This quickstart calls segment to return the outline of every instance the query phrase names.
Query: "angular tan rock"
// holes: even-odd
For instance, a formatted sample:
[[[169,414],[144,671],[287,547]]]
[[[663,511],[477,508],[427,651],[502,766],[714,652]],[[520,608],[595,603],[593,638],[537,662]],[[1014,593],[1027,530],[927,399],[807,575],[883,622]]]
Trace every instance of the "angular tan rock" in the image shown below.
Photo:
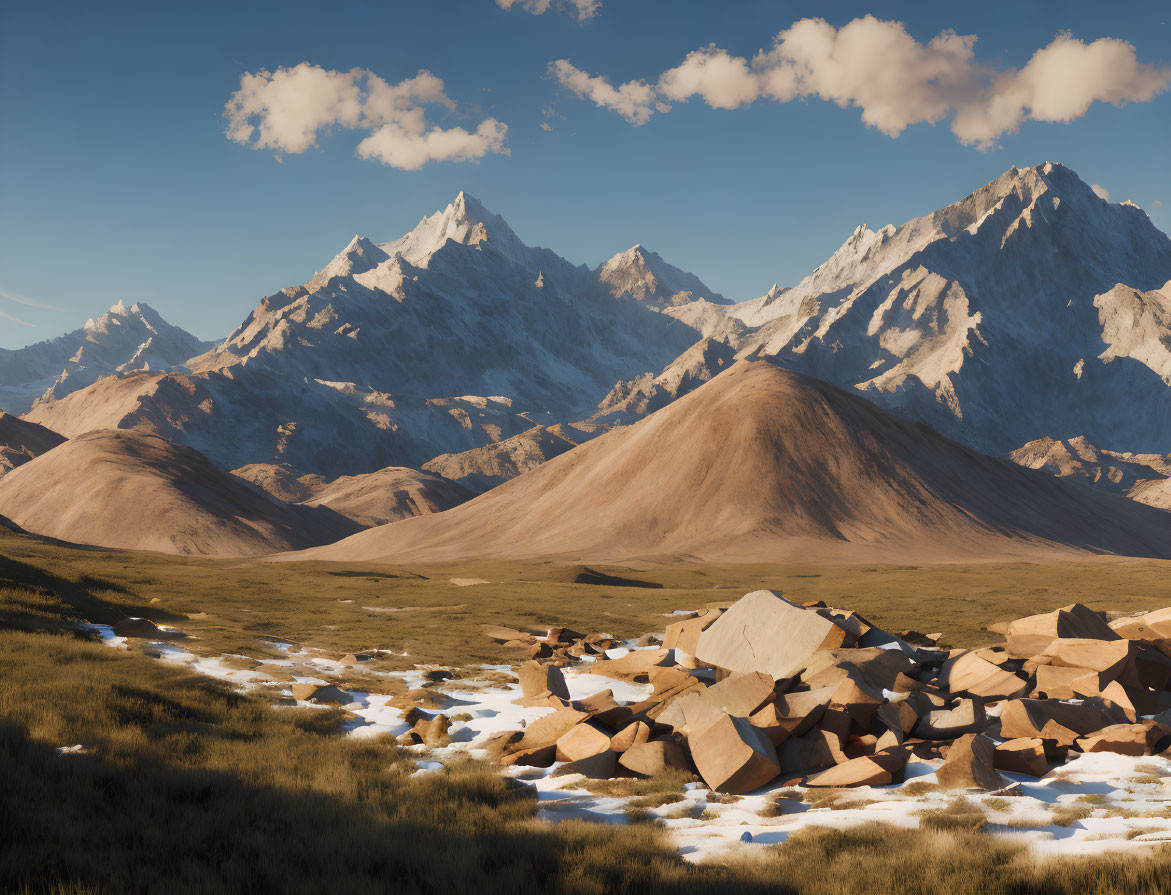
[[[1110,628],[1121,636],[1131,640],[1141,641],[1155,644],[1171,638],[1171,606],[1136,617],[1121,618],[1110,622]]]
[[[845,710],[859,726],[866,727],[880,707],[885,703],[880,689],[876,694],[872,688],[863,686],[852,679],[846,679],[836,686],[829,705]]]
[[[949,709],[935,709],[921,714],[913,730],[917,737],[928,740],[954,739],[958,737],[982,731],[988,726],[989,721],[981,701],[969,699],[959,699],[955,706]]]
[[[422,719],[417,722],[411,732],[415,735],[422,744],[429,748],[441,748],[451,744],[451,739],[449,733],[449,719],[444,715],[440,714],[428,719]]]
[[[623,753],[635,745],[649,742],[651,734],[651,727],[644,721],[636,721],[624,727],[610,739],[611,747],[616,753]]]
[[[611,736],[599,725],[587,721],[576,725],[556,740],[556,757],[558,761],[575,761],[592,756],[611,749]]]
[[[1012,773],[1018,773],[1040,778],[1048,772],[1049,762],[1045,747],[1045,741],[1036,737],[1027,737],[1008,740],[997,745],[994,750],[993,765],[995,769]]]
[[[807,775],[849,760],[845,750],[853,725],[852,719],[843,709],[827,708],[818,725],[805,734],[787,739],[777,749],[778,760],[784,773]]]
[[[526,727],[521,746],[527,749],[548,746],[555,747],[557,740],[577,725],[589,719],[589,714],[571,706],[557,710],[535,720]]]
[[[591,668],[591,672],[604,676],[623,679],[647,673],[655,666],[666,666],[674,664],[669,650],[661,649],[643,649],[631,651],[618,659],[600,659]]]
[[[1118,679],[1133,661],[1138,648],[1132,641],[1120,639],[1109,641],[1090,639],[1059,638],[1052,641],[1040,655],[1050,657],[1051,665],[1088,669],[1100,673],[1107,682]]]
[[[908,750],[897,748],[877,753],[849,760],[812,776],[805,781],[805,785],[811,787],[846,787],[884,785],[894,782],[904,771],[909,755]]]
[[[761,672],[777,680],[787,676],[819,650],[840,647],[846,641],[846,631],[814,610],[803,609],[772,591],[761,590],[745,595],[700,634],[695,655],[699,661],[733,673]]]
[[[552,776],[563,776],[571,774],[580,774],[590,779],[609,779],[615,775],[617,767],[617,754],[612,750],[608,749],[601,752],[573,761],[568,761],[554,772]]]
[[[1014,698],[1023,696],[1030,690],[1027,680],[981,657],[974,651],[963,651],[945,661],[940,672],[939,683],[953,694],[965,693],[984,699]]]
[[[556,748],[554,744],[549,744],[544,746],[526,747],[522,746],[503,753],[499,756],[499,761],[502,766],[548,767],[554,763],[556,754]]]
[[[725,713],[739,717],[747,717],[774,698],[775,684],[770,676],[757,672],[745,674],[733,674],[712,686],[694,694],[685,696],[675,701],[654,720],[686,735],[705,728]]]
[[[1095,696],[1099,696],[1103,687],[1108,683],[1099,672],[1084,668],[1053,665],[1041,665],[1036,668],[1035,675],[1036,684],[1033,692],[1034,696],[1062,700]]]
[[[619,759],[619,764],[628,770],[644,776],[652,776],[668,768],[688,770],[690,763],[686,749],[673,739],[658,739],[633,745],[622,753]]]
[[[882,689],[891,689],[900,677],[915,673],[919,667],[915,661],[899,650],[869,647],[827,649],[814,654],[805,662],[801,670],[801,681],[812,689],[828,686],[835,686],[846,680],[852,680],[860,687],[880,695]]]
[[[711,790],[739,794],[759,788],[773,779],[780,773],[776,749],[762,731],[750,724],[746,718],[723,714],[719,719],[702,730],[691,735],[688,741],[692,759],[700,775]]]
[[[1160,750],[1160,748],[1171,735],[1171,727],[1152,720],[1147,720],[1137,723],[1112,725],[1077,740],[1077,748],[1083,752],[1108,752],[1131,756],[1151,755]]]
[[[1010,782],[995,770],[995,744],[991,739],[981,734],[968,734],[956,740],[949,749],[943,765],[936,772],[937,782],[941,789],[975,788],[987,791],[1003,790]]]
[[[689,671],[678,666],[665,667],[661,666],[654,666],[648,672],[648,679],[652,686],[655,693],[660,694],[686,684],[695,677],[689,673]]]
[[[677,649],[691,656],[696,654],[700,635],[717,620],[722,613],[720,609],[705,609],[691,619],[683,620],[667,626],[662,646],[667,649]]]
[[[588,713],[592,721],[602,724],[612,730],[617,730],[626,724],[632,716],[632,709],[617,702],[614,697],[612,689],[606,689],[572,703],[573,707]]]
[[[787,731],[790,736],[799,737],[811,730],[821,720],[833,697],[836,687],[825,687],[814,690],[791,692],[778,697],[776,704],[778,721]]]
[[[1009,624],[1006,633],[1006,651],[1010,658],[1024,659],[1043,653],[1052,641],[1059,638],[1114,640],[1120,638],[1099,615],[1082,604],[1073,604],[1051,612],[1015,620]]]
[[[1087,699],[1079,704],[1068,703],[1053,700],[1020,699],[1006,702],[1000,713],[1001,737],[1007,739],[1034,737],[1057,740],[1061,745],[1072,745],[1076,738],[1115,724],[1125,723],[1127,719],[1124,712],[1116,706],[1100,699]]]
[[[1136,699],[1141,702],[1142,698],[1136,690],[1127,688],[1118,681],[1114,681],[1101,689],[1100,696],[1103,700],[1114,705],[1124,713],[1127,722],[1132,723],[1137,722],[1139,714],[1147,714],[1147,712],[1139,710],[1135,704]]]

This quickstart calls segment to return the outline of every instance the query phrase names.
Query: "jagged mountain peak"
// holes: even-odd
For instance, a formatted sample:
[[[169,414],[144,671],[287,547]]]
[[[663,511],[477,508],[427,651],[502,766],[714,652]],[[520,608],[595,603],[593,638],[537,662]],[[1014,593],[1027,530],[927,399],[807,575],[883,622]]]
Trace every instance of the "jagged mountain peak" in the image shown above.
[[[637,243],[628,250],[618,253],[599,266],[596,271],[598,276],[615,297],[629,297],[661,308],[700,299],[716,304],[730,304],[728,300],[708,287],[695,276],[666,262],[661,256]]]
[[[477,199],[461,190],[453,201],[443,209],[423,218],[412,231],[396,240],[378,246],[390,257],[400,255],[413,266],[426,267],[431,256],[450,240],[467,246],[481,246],[488,244],[512,260],[523,263],[527,248],[503,218],[491,212]]]
[[[366,237],[355,235],[348,245],[339,253],[310,281],[309,288],[313,290],[324,285],[331,279],[337,277],[355,276],[370,271],[392,257]]]

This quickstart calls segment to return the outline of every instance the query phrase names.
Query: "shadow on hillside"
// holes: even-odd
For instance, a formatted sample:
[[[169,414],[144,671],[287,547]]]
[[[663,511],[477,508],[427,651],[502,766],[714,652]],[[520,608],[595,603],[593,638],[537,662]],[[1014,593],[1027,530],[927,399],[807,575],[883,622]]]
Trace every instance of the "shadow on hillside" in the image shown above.
[[[523,821],[506,830],[483,819],[496,808],[516,816],[517,791],[506,786],[407,781],[398,789],[369,794],[370,807],[349,805],[307,789],[295,792],[246,784],[233,774],[183,768],[146,759],[127,767],[96,754],[58,755],[50,745],[31,741],[21,726],[0,720],[0,764],[20,771],[0,793],[0,816],[9,832],[0,843],[0,889],[17,891],[218,892],[541,892],[572,889],[580,882],[595,890],[647,891],[661,888],[652,861],[624,861],[616,854],[612,866],[589,866],[588,881],[575,879],[571,866],[581,859],[582,837],[565,837]],[[667,884],[671,891],[712,891],[711,875],[683,870],[683,886]]]
[[[114,582],[83,575],[74,580],[60,576],[44,568],[0,554],[0,591],[8,591],[0,601],[0,628],[30,631],[54,628],[59,630],[71,627],[70,617],[79,617],[93,623],[112,624],[131,616],[148,616],[155,622],[167,622],[179,620],[185,617],[152,607],[148,610],[134,602],[111,599],[116,595],[130,595],[132,591]]]
[[[582,571],[573,579],[574,583],[592,585],[656,589],[663,589],[663,584],[649,581],[612,575],[584,566]]]

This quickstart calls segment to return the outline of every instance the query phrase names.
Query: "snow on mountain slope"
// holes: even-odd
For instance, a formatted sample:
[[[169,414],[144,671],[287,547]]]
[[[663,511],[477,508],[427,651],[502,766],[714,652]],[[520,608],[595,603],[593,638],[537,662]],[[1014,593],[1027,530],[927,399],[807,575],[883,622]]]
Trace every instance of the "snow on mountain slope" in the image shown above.
[[[1083,436],[1060,440],[1045,436],[1010,452],[1009,459],[1021,466],[1045,471],[1059,478],[1080,482],[1123,494],[1139,502],[1164,509],[1171,509],[1171,454],[1140,454],[1098,449]]]
[[[711,290],[695,276],[666,262],[656,253],[636,245],[630,249],[612,257],[597,269],[597,275],[615,297],[627,296],[660,309],[701,300],[714,305],[729,305],[729,300]]]
[[[1159,290],[1143,292],[1120,283],[1108,292],[1095,297],[1094,306],[1098,308],[1103,340],[1107,347],[1098,358],[1108,363],[1116,359],[1129,357],[1147,367],[1160,377],[1165,384],[1171,387],[1171,280]]]
[[[462,192],[449,207],[425,219],[402,239],[380,245],[357,236],[308,283],[266,296],[226,340],[188,363],[193,375],[113,380],[77,397],[39,406],[29,418],[68,432],[80,425],[147,429],[200,449],[229,469],[255,463],[287,463],[306,472],[332,477],[398,466],[416,467],[435,456],[490,444],[532,428],[532,413],[568,420],[587,414],[615,381],[667,363],[696,339],[696,330],[632,299],[615,298],[590,269],[574,266],[549,250],[525,246],[502,219]]]
[[[872,230],[860,225],[838,251],[793,288],[775,288],[760,299],[716,310],[754,330],[734,337],[739,357],[772,356],[790,368],[859,390],[884,407],[924,421],[949,436],[996,455],[1051,432],[1081,432],[1094,441],[1122,442],[1139,450],[1171,450],[1171,293],[1171,243],[1133,203],[1109,204],[1063,165],[1049,163],[1010,171],[956,203],[901,225]],[[704,334],[715,333],[721,321],[718,313],[703,321]]]
[[[211,347],[185,331],[168,323],[149,305],[139,302],[128,307],[120,301],[98,318],[89,320],[82,328],[57,338],[14,350],[0,349],[0,408],[19,415],[25,412],[39,399],[52,400],[86,387],[101,377],[120,371],[141,370],[167,370],[182,366],[185,361]]]

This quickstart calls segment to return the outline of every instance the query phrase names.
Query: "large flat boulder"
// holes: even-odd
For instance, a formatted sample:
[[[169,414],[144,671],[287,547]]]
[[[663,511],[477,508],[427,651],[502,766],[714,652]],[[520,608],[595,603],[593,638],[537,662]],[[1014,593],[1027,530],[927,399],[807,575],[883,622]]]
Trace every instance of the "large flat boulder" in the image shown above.
[[[1147,720],[1136,723],[1112,725],[1077,740],[1077,748],[1083,752],[1108,752],[1131,756],[1151,755],[1158,751],[1171,735],[1171,728],[1154,720]]]
[[[685,696],[675,701],[655,719],[658,723],[669,726],[675,730],[686,735],[705,728],[716,721],[723,713],[746,718],[774,699],[776,684],[770,676],[759,672],[745,674],[734,674],[700,692]]]
[[[849,760],[811,776],[805,781],[805,785],[811,787],[847,787],[885,785],[894,782],[904,771],[908,758],[909,750],[896,748]]]
[[[915,736],[927,740],[950,740],[962,736],[983,731],[990,723],[981,700],[959,699],[953,707],[932,709],[920,713],[918,721],[913,730]]]
[[[611,749],[611,735],[599,725],[587,721],[576,725],[556,740],[556,756],[558,761],[575,761],[589,757]]]
[[[901,675],[913,675],[919,668],[918,662],[899,650],[870,647],[866,648],[842,648],[819,651],[810,657],[801,670],[801,681],[810,688],[838,685],[848,679],[867,691],[880,696],[883,689],[892,689]]]
[[[981,657],[974,651],[968,650],[952,656],[943,664],[939,677],[939,684],[954,694],[964,693],[984,699],[1014,698],[1023,696],[1028,692],[1029,684],[1027,680]]]
[[[1062,702],[1055,700],[1020,699],[1006,702],[1000,714],[1001,737],[1005,739],[1032,737],[1057,740],[1061,746],[1073,746],[1078,738],[1116,724],[1128,723],[1125,712],[1113,703],[1100,699],[1087,699],[1079,703]]]
[[[755,672],[766,674],[777,680],[787,677],[820,650],[837,648],[846,643],[847,633],[843,628],[813,610],[804,609],[771,590],[759,590],[742,597],[699,636],[696,653],[697,660],[728,672],[745,674]]]
[[[670,738],[661,738],[642,743],[638,743],[625,750],[619,758],[619,764],[628,770],[642,776],[650,777],[669,768],[687,770],[690,766],[687,750],[675,740]]]
[[[780,773],[776,749],[762,731],[755,727],[745,718],[723,714],[717,721],[688,738],[692,759],[700,775],[711,790],[737,794],[748,792],[765,785]]]
[[[1119,639],[1119,635],[1113,631],[1100,615],[1082,604],[1072,604],[1057,610],[1016,620],[1008,624],[1006,635],[1006,651],[1011,658],[1025,659],[1043,653],[1052,641],[1059,638],[1109,640]]]

